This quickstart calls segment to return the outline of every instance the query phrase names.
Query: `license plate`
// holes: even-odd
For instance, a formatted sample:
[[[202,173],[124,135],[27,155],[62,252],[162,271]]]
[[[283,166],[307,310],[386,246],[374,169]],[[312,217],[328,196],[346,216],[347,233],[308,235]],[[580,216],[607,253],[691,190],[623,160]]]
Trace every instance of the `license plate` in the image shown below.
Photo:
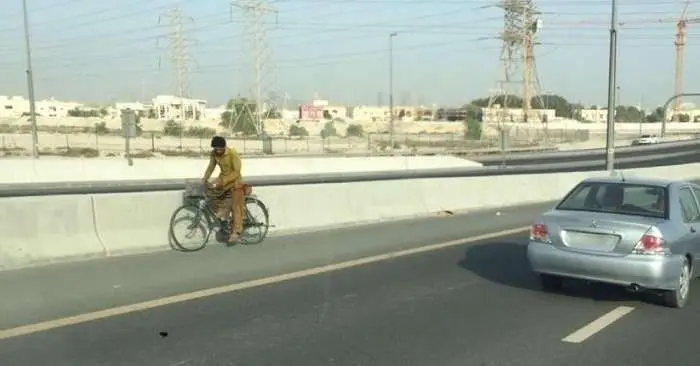
[[[595,251],[603,251],[608,252],[614,250],[619,240],[618,236],[606,234],[588,233],[572,231],[564,231],[562,236],[564,244],[572,248]]]

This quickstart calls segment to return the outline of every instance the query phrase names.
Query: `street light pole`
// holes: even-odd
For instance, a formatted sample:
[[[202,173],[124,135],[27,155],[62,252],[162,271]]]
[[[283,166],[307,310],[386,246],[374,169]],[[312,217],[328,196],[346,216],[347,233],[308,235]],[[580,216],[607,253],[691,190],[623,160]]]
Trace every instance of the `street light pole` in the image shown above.
[[[393,38],[399,33],[395,32],[389,33],[389,98],[390,120],[390,149],[393,150],[394,148],[394,117],[393,86]]]
[[[609,58],[609,67],[607,113],[606,150],[606,170],[612,174],[614,173],[615,125],[616,95],[617,89],[616,81],[617,61],[617,5],[616,0],[612,0],[611,9],[610,45]]]
[[[26,72],[28,88],[28,92],[30,111],[30,120],[32,127],[33,156],[36,160],[39,158],[38,135],[35,100],[33,76],[31,61],[31,52],[28,17],[27,6],[26,0],[22,0],[25,39],[26,57]]]

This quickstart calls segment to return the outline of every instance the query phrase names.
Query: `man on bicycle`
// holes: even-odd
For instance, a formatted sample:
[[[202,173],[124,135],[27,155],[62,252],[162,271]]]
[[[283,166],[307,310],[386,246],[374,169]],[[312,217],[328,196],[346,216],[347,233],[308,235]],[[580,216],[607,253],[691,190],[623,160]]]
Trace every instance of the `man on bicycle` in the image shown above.
[[[217,216],[221,219],[225,219],[232,210],[233,214],[232,225],[233,229],[227,242],[232,243],[239,241],[243,227],[244,203],[244,194],[241,171],[242,163],[238,152],[232,147],[227,147],[226,140],[220,136],[214,136],[211,141],[212,150],[208,166],[204,174],[203,181],[205,185],[210,186],[209,180],[217,164],[221,170],[219,176],[214,182],[213,187],[219,194],[219,198],[217,204]],[[232,197],[232,202],[228,203],[228,197]]]

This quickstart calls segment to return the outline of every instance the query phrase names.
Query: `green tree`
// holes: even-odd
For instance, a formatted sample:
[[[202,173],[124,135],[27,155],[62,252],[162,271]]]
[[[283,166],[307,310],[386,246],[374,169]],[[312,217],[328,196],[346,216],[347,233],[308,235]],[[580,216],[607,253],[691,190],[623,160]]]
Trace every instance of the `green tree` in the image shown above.
[[[365,134],[364,133],[362,125],[358,124],[352,124],[347,127],[346,132],[346,136],[349,137],[361,137]]]
[[[646,121],[649,122],[659,122],[663,121],[664,117],[664,109],[661,107],[657,107],[654,111],[646,116]]]
[[[472,120],[481,121],[483,117],[482,107],[472,104],[468,104],[463,106],[463,109],[467,110],[466,111],[466,121]]]
[[[338,134],[333,122],[331,121],[326,123],[325,123],[324,127],[320,134],[323,139],[325,139],[333,136],[337,136]]]
[[[519,97],[514,95],[507,95],[507,99],[505,95],[499,95],[493,97],[493,104],[497,104],[503,107],[512,108],[521,108],[523,104],[523,100]],[[469,104],[479,107],[483,108],[488,107],[490,97],[485,98],[479,98],[471,101]]]
[[[290,126],[289,131],[289,136],[297,137],[301,137],[308,136],[309,134],[308,130],[306,130],[303,126],[299,126],[295,124],[294,124]]]
[[[109,131],[108,130],[106,126],[106,122],[102,121],[104,122],[95,123],[94,128],[96,134],[105,134]]]
[[[188,136],[192,136],[200,138],[207,138],[216,135],[216,130],[212,128],[193,126],[188,129],[186,133]]]
[[[135,119],[135,123],[136,133],[139,137],[143,132],[141,117],[140,115],[137,115]]]
[[[617,106],[615,110],[615,122],[641,122],[642,118],[640,110],[634,106]]]
[[[222,113],[221,118],[220,125],[229,130],[249,136],[258,134],[255,121],[256,107],[256,103],[243,98],[239,98],[235,99],[231,99],[227,102],[226,111]]]
[[[180,136],[181,134],[182,129],[180,124],[173,120],[167,120],[165,124],[163,129],[163,133],[167,136]]]
[[[466,139],[477,140],[481,138],[482,130],[482,126],[481,121],[483,120],[483,116],[482,107],[475,104],[467,104],[462,107],[466,112],[465,114],[466,116],[464,122],[463,120],[465,130],[464,137]]]
[[[567,99],[562,96],[555,94],[544,94],[531,98],[531,107],[534,109],[550,109],[554,110],[557,116],[571,118],[580,119],[580,111],[584,106],[570,103]],[[514,95],[508,95],[506,99],[505,95],[493,96],[493,104],[497,104],[503,107],[510,108],[523,108],[523,99]],[[473,100],[467,105],[484,108],[488,106],[490,98],[486,97]],[[483,119],[479,115],[478,120]],[[467,116],[467,118],[476,118]]]
[[[574,116],[575,111],[572,104],[568,102],[568,100],[563,97],[559,95],[553,94],[546,94],[531,98],[531,104],[532,108],[537,109],[551,109],[555,110],[556,116],[565,117],[570,117]]]
[[[268,109],[265,114],[265,117],[269,119],[281,119],[282,117],[282,115],[277,108],[273,106]]]
[[[96,117],[100,117],[100,114],[98,110],[92,110],[94,109],[86,110],[82,110],[76,107],[67,112],[68,116],[73,117],[87,118]]]

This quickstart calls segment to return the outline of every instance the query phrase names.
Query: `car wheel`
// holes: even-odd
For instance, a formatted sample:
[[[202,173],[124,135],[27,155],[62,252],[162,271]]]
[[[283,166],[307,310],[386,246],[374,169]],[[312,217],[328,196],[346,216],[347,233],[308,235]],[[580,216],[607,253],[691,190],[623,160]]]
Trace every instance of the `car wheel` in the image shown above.
[[[563,285],[563,278],[554,275],[546,274],[540,274],[540,279],[541,285],[544,291],[551,292],[558,291],[562,289]]]
[[[689,296],[691,279],[692,274],[690,264],[687,258],[684,257],[678,280],[678,289],[664,292],[663,295],[663,299],[666,306],[677,308],[683,308],[687,302]]]

